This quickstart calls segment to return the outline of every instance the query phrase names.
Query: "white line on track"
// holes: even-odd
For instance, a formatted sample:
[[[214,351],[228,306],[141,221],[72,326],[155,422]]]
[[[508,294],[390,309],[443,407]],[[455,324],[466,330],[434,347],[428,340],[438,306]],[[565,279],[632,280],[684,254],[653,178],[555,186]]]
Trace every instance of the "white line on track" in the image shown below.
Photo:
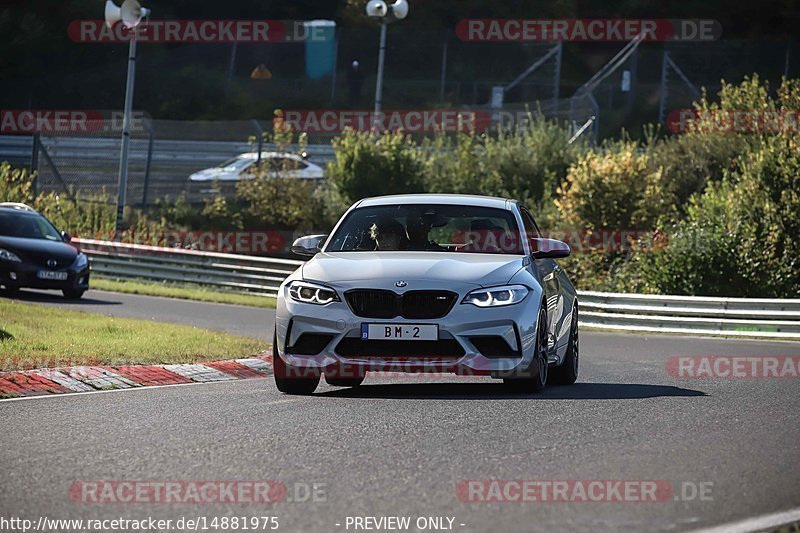
[[[696,530],[692,533],[746,533],[764,530],[800,521],[800,508],[796,508],[790,510],[759,516],[704,529]]]

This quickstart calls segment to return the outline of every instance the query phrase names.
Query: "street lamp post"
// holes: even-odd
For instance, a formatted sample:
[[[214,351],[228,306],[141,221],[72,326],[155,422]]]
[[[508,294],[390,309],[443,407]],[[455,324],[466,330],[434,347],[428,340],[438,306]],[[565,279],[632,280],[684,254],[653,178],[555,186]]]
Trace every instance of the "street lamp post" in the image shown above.
[[[370,0],[366,6],[367,15],[380,20],[381,26],[376,87],[374,108],[373,129],[377,130],[380,123],[379,114],[382,108],[383,83],[387,24],[394,21],[403,19],[407,16],[409,9],[409,5],[407,0],[398,0],[393,4],[388,4],[383,0]]]
[[[121,236],[123,221],[123,215],[126,198],[128,163],[133,95],[134,93],[136,50],[136,38],[135,29],[144,17],[149,16],[149,10],[143,7],[135,0],[125,0],[121,7],[117,7],[111,0],[107,0],[105,7],[105,22],[110,28],[117,22],[121,21],[126,28],[134,31],[129,42],[129,48],[122,139],[121,145],[115,230],[114,240],[118,241]]]

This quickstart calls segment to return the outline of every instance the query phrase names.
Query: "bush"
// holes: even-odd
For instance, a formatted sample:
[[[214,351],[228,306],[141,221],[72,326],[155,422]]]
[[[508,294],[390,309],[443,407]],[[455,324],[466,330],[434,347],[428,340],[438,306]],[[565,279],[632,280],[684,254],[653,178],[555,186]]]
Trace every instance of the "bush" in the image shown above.
[[[569,130],[555,122],[528,114],[527,124],[509,131],[501,130],[493,134],[478,135],[466,133],[451,137],[440,135],[422,145],[424,157],[423,170],[427,189],[432,192],[478,194],[515,198],[533,210],[540,224],[548,225],[552,218],[552,200],[557,188],[566,177],[567,170],[585,148],[581,143],[569,144]]]
[[[306,230],[313,229],[318,212],[314,198],[316,185],[307,181],[270,176],[268,172],[260,172],[252,179],[241,180],[237,185],[236,195],[244,212],[246,223],[272,229],[299,229]]]
[[[19,202],[28,204],[33,203],[34,197],[33,187],[34,177],[27,170],[14,168],[7,162],[2,162],[0,165],[0,201],[7,202]]]
[[[742,228],[738,225],[730,202],[731,184],[726,181],[718,184],[711,184],[705,194],[693,198],[686,210],[686,219],[666,229],[667,246],[661,249],[634,253],[623,267],[616,273],[615,280],[610,282],[622,290],[649,293],[745,296],[744,281],[739,270],[735,243]]]
[[[700,194],[705,190],[708,184],[720,182],[725,172],[736,168],[738,157],[749,150],[749,142],[745,136],[715,132],[703,133],[691,132],[683,135],[666,138],[647,147],[648,163],[651,173],[660,172],[660,198],[650,198],[654,201],[649,207],[659,214],[674,220],[684,215],[688,201],[693,195]]]
[[[653,224],[655,213],[649,208],[648,200],[658,194],[660,174],[649,169],[647,154],[638,152],[637,143],[630,141],[621,141],[607,144],[602,151],[589,151],[569,169],[566,180],[558,190],[560,197],[554,202],[560,211],[563,222],[572,228],[587,230],[648,228]]]
[[[53,192],[33,196],[35,174],[31,174],[25,170],[12,168],[9,163],[3,161],[0,165],[0,201],[17,202],[28,204],[49,219],[61,230],[66,231],[75,236],[90,238],[110,239],[114,236],[116,217],[116,206],[108,203],[105,197],[83,197],[77,194],[74,202]],[[126,208],[124,222],[128,232],[152,231],[158,229],[162,225],[148,219],[141,211]]]
[[[744,135],[730,134],[726,149],[738,142],[745,150],[722,169],[721,181],[710,181],[703,192],[692,196],[685,211],[686,217],[662,224],[668,239],[666,248],[660,251],[635,253],[619,272],[611,284],[629,290],[664,293],[754,297],[798,297],[800,293],[800,217],[800,144],[794,131],[755,133],[744,139],[735,139]],[[724,85],[720,104],[699,103],[698,108],[725,112],[737,109],[794,110],[800,101],[800,86],[797,81],[784,81],[775,99],[770,99],[765,87],[756,80],[747,80],[739,86]],[[707,141],[717,135],[708,124],[700,124],[693,137]]]
[[[668,293],[759,297],[800,297],[800,219],[800,148],[796,138],[778,136],[766,142],[761,150],[747,155],[741,169],[719,184],[710,186],[706,192],[691,203],[686,219],[668,228],[669,245],[662,253],[642,254],[638,259],[645,290]]]
[[[399,132],[376,135],[369,132],[346,131],[332,142],[337,158],[327,166],[327,177],[332,187],[348,205],[362,198],[379,195],[423,192],[424,188],[418,149],[411,137]]]

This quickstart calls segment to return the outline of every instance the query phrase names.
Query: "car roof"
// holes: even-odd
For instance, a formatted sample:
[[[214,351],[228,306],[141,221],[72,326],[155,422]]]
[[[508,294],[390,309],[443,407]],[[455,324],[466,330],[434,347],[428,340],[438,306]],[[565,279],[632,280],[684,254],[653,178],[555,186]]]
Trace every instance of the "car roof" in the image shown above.
[[[35,214],[39,214],[36,210],[29,206],[23,203],[13,202],[0,202],[0,209],[6,209],[16,211],[20,211]]]
[[[285,158],[289,158],[297,160],[303,160],[303,158],[298,155],[290,153],[274,152],[261,152],[261,159],[268,158],[274,158],[278,157]],[[257,159],[258,155],[258,152],[249,152],[238,155],[237,158],[244,159]]]
[[[457,194],[403,194],[399,195],[390,195],[363,199],[356,205],[360,207],[405,204],[432,204],[455,205],[463,205],[498,208],[503,209],[511,209],[511,204],[516,203],[515,201],[505,198],[475,195]]]

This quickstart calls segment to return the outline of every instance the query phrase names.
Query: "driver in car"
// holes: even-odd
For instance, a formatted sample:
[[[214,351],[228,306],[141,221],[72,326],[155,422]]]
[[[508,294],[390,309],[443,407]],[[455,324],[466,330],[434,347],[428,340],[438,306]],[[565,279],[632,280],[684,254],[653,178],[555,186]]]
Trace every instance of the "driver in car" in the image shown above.
[[[376,242],[376,250],[385,251],[397,251],[406,249],[408,240],[405,234],[405,230],[402,224],[392,218],[384,218],[375,222],[370,229],[370,238]]]
[[[429,233],[431,226],[420,213],[412,213],[407,217],[406,224],[406,232],[408,239],[407,250],[416,251],[444,251],[445,249],[428,238]]]

